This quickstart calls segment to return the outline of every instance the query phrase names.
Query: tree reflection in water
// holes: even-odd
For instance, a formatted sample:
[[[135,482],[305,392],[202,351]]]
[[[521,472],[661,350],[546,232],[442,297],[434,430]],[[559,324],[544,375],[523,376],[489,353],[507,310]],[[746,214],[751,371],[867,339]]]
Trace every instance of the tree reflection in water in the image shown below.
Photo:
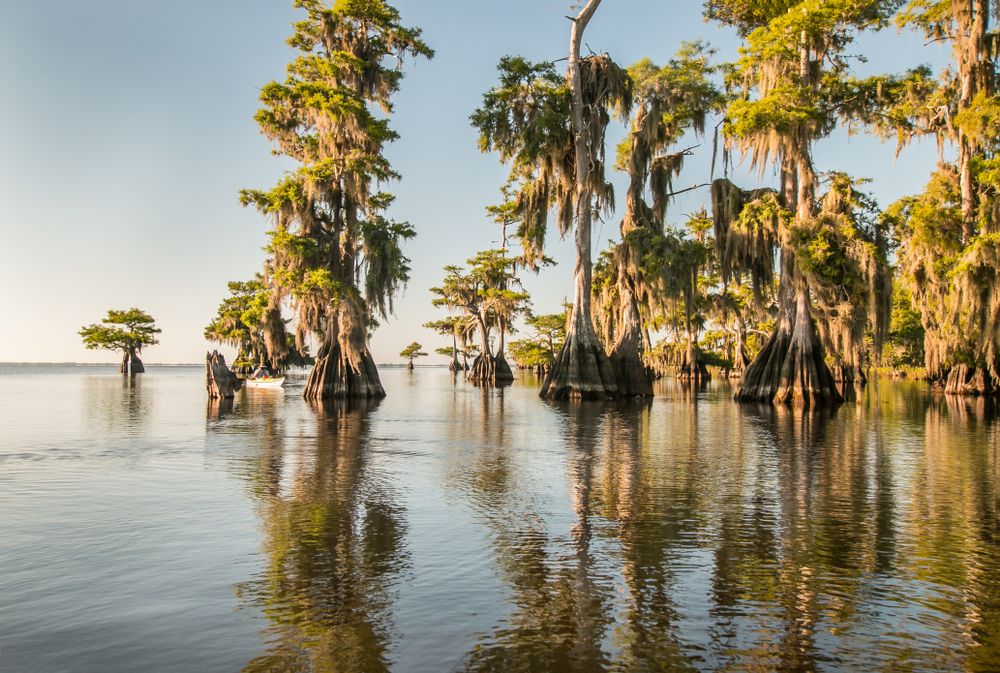
[[[147,434],[149,430],[150,420],[153,404],[153,396],[150,391],[144,391],[142,376],[132,375],[109,376],[105,375],[92,375],[84,377],[82,404],[85,426],[88,432],[103,435],[136,436]]]
[[[500,614],[483,633],[468,633],[469,645],[440,656],[465,671],[989,670],[1000,658],[1000,550],[996,408],[992,401],[928,396],[910,383],[885,385],[873,380],[854,402],[833,411],[729,404],[727,387],[677,387],[650,402],[549,403],[526,424],[517,390],[446,385],[440,447],[427,464],[442,466],[450,503],[457,495],[485,534],[486,556],[505,601],[494,601],[494,586],[448,613]],[[265,534],[266,572],[240,588],[242,599],[269,619],[267,651],[247,665],[246,671],[309,670],[388,671],[390,650],[400,642],[394,626],[395,588],[421,571],[409,567],[406,521],[388,474],[376,471],[369,457],[370,408],[315,407],[316,436],[300,437],[278,420],[265,422],[252,467],[254,490]],[[478,536],[458,542],[448,549],[467,565],[480,559]]]
[[[243,671],[382,671],[390,669],[387,655],[393,634],[392,614],[395,586],[407,566],[404,513],[395,503],[392,488],[369,468],[368,439],[370,416],[378,402],[315,402],[316,435],[292,438],[280,456],[264,456],[259,464],[259,507],[268,567],[259,577],[238,587],[239,596],[248,605],[264,611],[270,624],[266,632],[267,650],[244,667]]]

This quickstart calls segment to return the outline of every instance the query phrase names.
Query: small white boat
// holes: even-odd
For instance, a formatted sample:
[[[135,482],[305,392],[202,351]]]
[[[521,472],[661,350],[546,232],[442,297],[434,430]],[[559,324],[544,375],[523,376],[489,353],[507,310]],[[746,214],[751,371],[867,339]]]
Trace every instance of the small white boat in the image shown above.
[[[281,388],[285,380],[285,377],[277,378],[269,378],[249,379],[245,381],[247,387],[272,388]]]

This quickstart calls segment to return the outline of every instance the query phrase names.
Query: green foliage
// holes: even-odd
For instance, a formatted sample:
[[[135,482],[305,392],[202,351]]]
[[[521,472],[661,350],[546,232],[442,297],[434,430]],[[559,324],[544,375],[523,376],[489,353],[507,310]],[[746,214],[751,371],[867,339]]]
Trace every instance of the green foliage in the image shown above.
[[[788,12],[791,8],[799,4],[802,0],[707,0],[704,4],[704,14],[707,19],[737,28],[742,38],[754,30],[764,27],[774,18]]]
[[[928,375],[932,378],[941,377],[958,353],[968,353],[971,348],[969,335],[958,328],[954,319],[957,300],[954,283],[955,273],[965,248],[962,242],[964,224],[961,209],[960,179],[956,166],[941,164],[920,195],[900,199],[886,210],[886,219],[891,225],[898,244],[897,278],[919,310],[925,334],[924,355]]]
[[[480,133],[479,147],[482,152],[497,151],[503,162],[510,162],[516,167],[530,169],[549,156],[563,149],[572,142],[568,121],[570,112],[569,90],[564,77],[557,74],[553,62],[533,63],[521,57],[502,57],[496,69],[500,72],[499,84],[484,95],[482,105],[470,117],[472,124]]]
[[[413,238],[417,232],[407,223],[398,223],[379,217],[361,223],[361,234],[364,252],[363,258],[365,286],[365,296],[369,311],[386,319],[393,311],[393,297],[402,290],[409,278],[409,259],[403,255],[401,247],[402,242]]]
[[[239,198],[244,206],[254,206],[275,223],[267,247],[271,300],[268,326],[279,331],[280,307],[287,298],[297,310],[300,342],[309,331],[322,335],[336,316],[339,341],[351,362],[356,362],[370,329],[393,311],[393,297],[403,289],[409,277],[409,261],[402,253],[401,244],[416,234],[410,224],[393,222],[381,214],[392,203],[392,197],[376,187],[399,177],[384,156],[384,147],[399,136],[389,127],[388,114],[392,112],[391,98],[398,90],[403,75],[400,66],[404,57],[433,56],[433,52],[420,38],[420,30],[402,27],[398,11],[382,0],[338,0],[331,6],[319,0],[295,0],[295,6],[306,14],[287,43],[300,53],[288,66],[286,81],[269,83],[261,89],[262,108],[255,117],[263,135],[276,144],[275,154],[288,156],[300,164],[269,191],[243,190]],[[266,338],[268,350],[280,349],[281,337]]]
[[[894,287],[893,306],[889,335],[887,341],[888,350],[883,359],[896,369],[902,366],[920,367],[924,365],[924,348],[925,330],[921,321],[921,314],[914,306],[911,295],[905,285],[898,284]]]
[[[265,284],[261,275],[257,274],[253,280],[242,282],[229,282],[228,287],[231,296],[224,299],[218,309],[216,316],[203,332],[206,340],[236,348],[237,354],[233,367],[246,368],[256,367],[263,362],[272,367],[291,365],[297,366],[311,363],[312,359],[305,344],[297,343],[295,335],[285,332],[285,342],[294,345],[289,347],[287,355],[281,359],[268,357],[265,339],[265,332],[271,304],[272,292]]]
[[[558,75],[552,62],[533,63],[521,57],[507,56],[499,62],[499,84],[484,94],[482,105],[469,118],[479,133],[479,149],[484,152],[497,151],[502,162],[510,164],[509,188],[517,193],[516,205],[517,235],[521,242],[525,263],[532,269],[542,259],[549,212],[554,206],[559,231],[563,235],[572,228],[575,211],[576,187],[576,148],[570,113],[570,91],[565,77]],[[631,108],[632,84],[628,75],[605,55],[594,55],[581,60],[582,93],[584,100],[584,121],[589,133],[590,190],[598,210],[613,210],[613,188],[605,180],[604,136],[610,118],[609,109],[616,108],[626,115]]]
[[[513,360],[521,366],[532,367],[539,365],[547,366],[553,364],[565,340],[567,316],[563,314],[549,314],[536,316],[530,315],[526,318],[525,323],[534,330],[534,334],[522,340],[509,342],[509,352]]]
[[[504,334],[514,334],[513,320],[528,311],[530,300],[528,293],[514,291],[510,287],[520,287],[515,271],[518,260],[507,258],[502,250],[481,251],[467,261],[469,270],[456,266],[445,267],[446,275],[442,286],[431,288],[431,292],[436,296],[432,304],[463,312],[478,327],[484,352],[489,352],[488,341],[490,331],[496,330]]]
[[[155,335],[162,332],[155,325],[155,320],[148,314],[136,308],[132,308],[126,311],[109,310],[106,318],[102,319],[101,324],[93,324],[81,328],[78,334],[82,337],[85,347],[90,350],[98,350],[121,351],[129,353],[140,353],[144,347],[158,344],[159,342]]]
[[[426,356],[429,355],[422,351],[422,345],[414,341],[400,352],[400,357],[406,358],[412,364],[413,359]]]
[[[736,27],[745,38],[738,61],[727,68],[726,83],[731,95],[724,126],[728,149],[739,149],[759,171],[774,163],[781,178],[780,190],[741,191],[725,179],[713,184],[713,217],[723,283],[749,276],[759,305],[775,271],[775,256],[782,254],[782,310],[793,311],[796,294],[805,286],[813,301],[812,313],[826,350],[840,363],[855,368],[862,367],[870,333],[875,352],[880,352],[891,314],[891,276],[888,266],[888,223],[879,216],[877,204],[858,188],[866,182],[838,172],[818,173],[812,162],[813,144],[844,124],[850,132],[871,127],[881,134],[908,133],[908,112],[932,86],[928,81],[929,72],[921,67],[899,76],[881,75],[858,80],[851,71],[852,60],[864,58],[848,52],[860,32],[884,29],[902,2],[896,0],[806,0],[792,4],[757,1],[719,0],[708,3],[707,16]],[[829,184],[826,193],[816,198],[823,175]]]

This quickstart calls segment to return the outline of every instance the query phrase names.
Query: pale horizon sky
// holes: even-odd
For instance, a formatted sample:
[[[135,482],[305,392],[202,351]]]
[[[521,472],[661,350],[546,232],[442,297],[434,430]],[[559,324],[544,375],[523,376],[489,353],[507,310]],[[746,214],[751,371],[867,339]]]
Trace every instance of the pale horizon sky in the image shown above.
[[[275,157],[253,121],[259,89],[271,79],[281,80],[293,52],[284,44],[295,16],[291,0],[173,0],[0,0],[0,203],[0,283],[8,289],[0,299],[0,362],[117,362],[116,354],[85,350],[76,331],[114,309],[141,308],[157,319],[161,343],[143,353],[148,363],[200,363],[212,346],[202,336],[232,280],[246,280],[261,268],[269,223],[237,202],[240,188],[270,188],[291,164]],[[402,363],[397,352],[416,339],[430,352],[451,342],[420,326],[447,313],[432,306],[429,288],[439,283],[446,265],[459,263],[498,242],[499,233],[483,209],[496,202],[507,172],[495,155],[481,155],[468,117],[496,81],[496,64],[502,56],[519,54],[536,61],[565,58],[570,34],[566,7],[530,0],[499,3],[451,0],[397,0],[404,25],[420,27],[437,57],[408,63],[391,124],[401,137],[387,153],[403,181],[387,186],[398,198],[388,215],[415,226],[418,237],[404,247],[412,268],[410,285],[396,303],[397,317],[378,330],[370,347],[377,363]],[[704,39],[719,48],[718,60],[733,60],[738,42],[733,34],[701,21],[701,3],[604,0],[586,33],[585,43],[626,66],[646,56],[662,65],[685,40]],[[907,148],[893,165],[894,144],[838,133],[815,148],[818,170],[840,170],[873,180],[871,187],[881,206],[920,190],[938,160],[934,141]],[[896,72],[925,62],[938,69],[949,53],[893,29],[859,38],[855,49],[869,58],[861,73]],[[573,247],[552,232],[548,252],[560,264],[523,280],[537,314],[555,312],[572,292]],[[712,137],[681,143],[700,144],[676,187],[708,181]],[[707,188],[681,196],[667,214],[672,222],[708,203]],[[618,235],[620,211],[594,230],[595,253]],[[756,185],[756,175],[737,168],[733,180],[744,186]],[[608,136],[609,155],[625,129],[614,122]],[[628,181],[618,173],[611,178],[622,196]],[[419,364],[447,362],[433,354]]]

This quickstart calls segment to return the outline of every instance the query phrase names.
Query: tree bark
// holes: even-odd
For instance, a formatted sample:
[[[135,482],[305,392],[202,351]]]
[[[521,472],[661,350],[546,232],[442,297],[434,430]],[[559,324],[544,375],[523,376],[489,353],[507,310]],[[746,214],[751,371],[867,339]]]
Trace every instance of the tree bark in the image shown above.
[[[735,397],[737,402],[771,402],[809,406],[818,406],[843,403],[843,399],[825,362],[823,350],[809,312],[808,292],[805,287],[795,288],[792,281],[794,252],[782,250],[783,273],[779,293],[781,305],[778,323],[768,342],[746,370]]]
[[[243,383],[227,366],[224,357],[217,350],[207,353],[206,362],[206,387],[210,398],[215,399],[233,398],[241,388]]]
[[[130,367],[129,365],[130,374],[135,374],[144,373],[145,370],[142,362],[138,356],[134,348],[129,350]]]
[[[481,353],[475,358],[468,377],[469,381],[476,384],[489,385],[508,383],[514,381],[514,375],[502,353],[495,356],[487,353]]]
[[[335,320],[331,320],[327,327],[324,341],[319,350],[316,361],[308,379],[303,395],[308,400],[356,398],[377,399],[385,397],[385,392],[381,384],[374,361],[367,347],[364,350],[358,368],[353,367],[344,354],[337,337],[338,327]]]
[[[992,377],[981,367],[970,368],[962,363],[953,367],[948,375],[944,393],[951,395],[991,395],[997,392],[993,385]]]
[[[619,394],[624,397],[653,396],[652,380],[639,354],[639,347],[642,337],[642,331],[633,293],[627,284],[623,284],[621,300],[623,309],[618,337],[609,355],[610,364],[615,376]]]
[[[129,362],[130,354],[128,350],[124,350],[123,353],[123,357],[122,362],[120,366],[119,373],[128,374],[129,368]]]
[[[574,273],[574,304],[565,342],[541,389],[540,396],[549,399],[604,399],[618,397],[618,388],[610,361],[594,330],[591,314],[592,269],[591,246],[591,195],[589,181],[589,131],[583,124],[583,99],[580,64],[580,50],[585,29],[601,0],[590,0],[573,21],[568,67],[571,98],[571,116],[575,142],[576,220],[577,224],[575,237],[577,257]]]
[[[459,362],[458,357],[457,338],[453,333],[453,359],[449,366],[449,370],[453,372],[462,371],[462,364]]]
[[[732,379],[741,379],[750,363],[751,362],[746,351],[746,329],[745,322],[741,314],[737,313],[736,345],[733,360],[733,365],[729,373],[728,377]]]
[[[711,375],[708,371],[702,357],[701,352],[694,344],[692,340],[689,339],[687,348],[678,371],[677,378],[683,381],[693,381],[698,382],[711,380]]]

